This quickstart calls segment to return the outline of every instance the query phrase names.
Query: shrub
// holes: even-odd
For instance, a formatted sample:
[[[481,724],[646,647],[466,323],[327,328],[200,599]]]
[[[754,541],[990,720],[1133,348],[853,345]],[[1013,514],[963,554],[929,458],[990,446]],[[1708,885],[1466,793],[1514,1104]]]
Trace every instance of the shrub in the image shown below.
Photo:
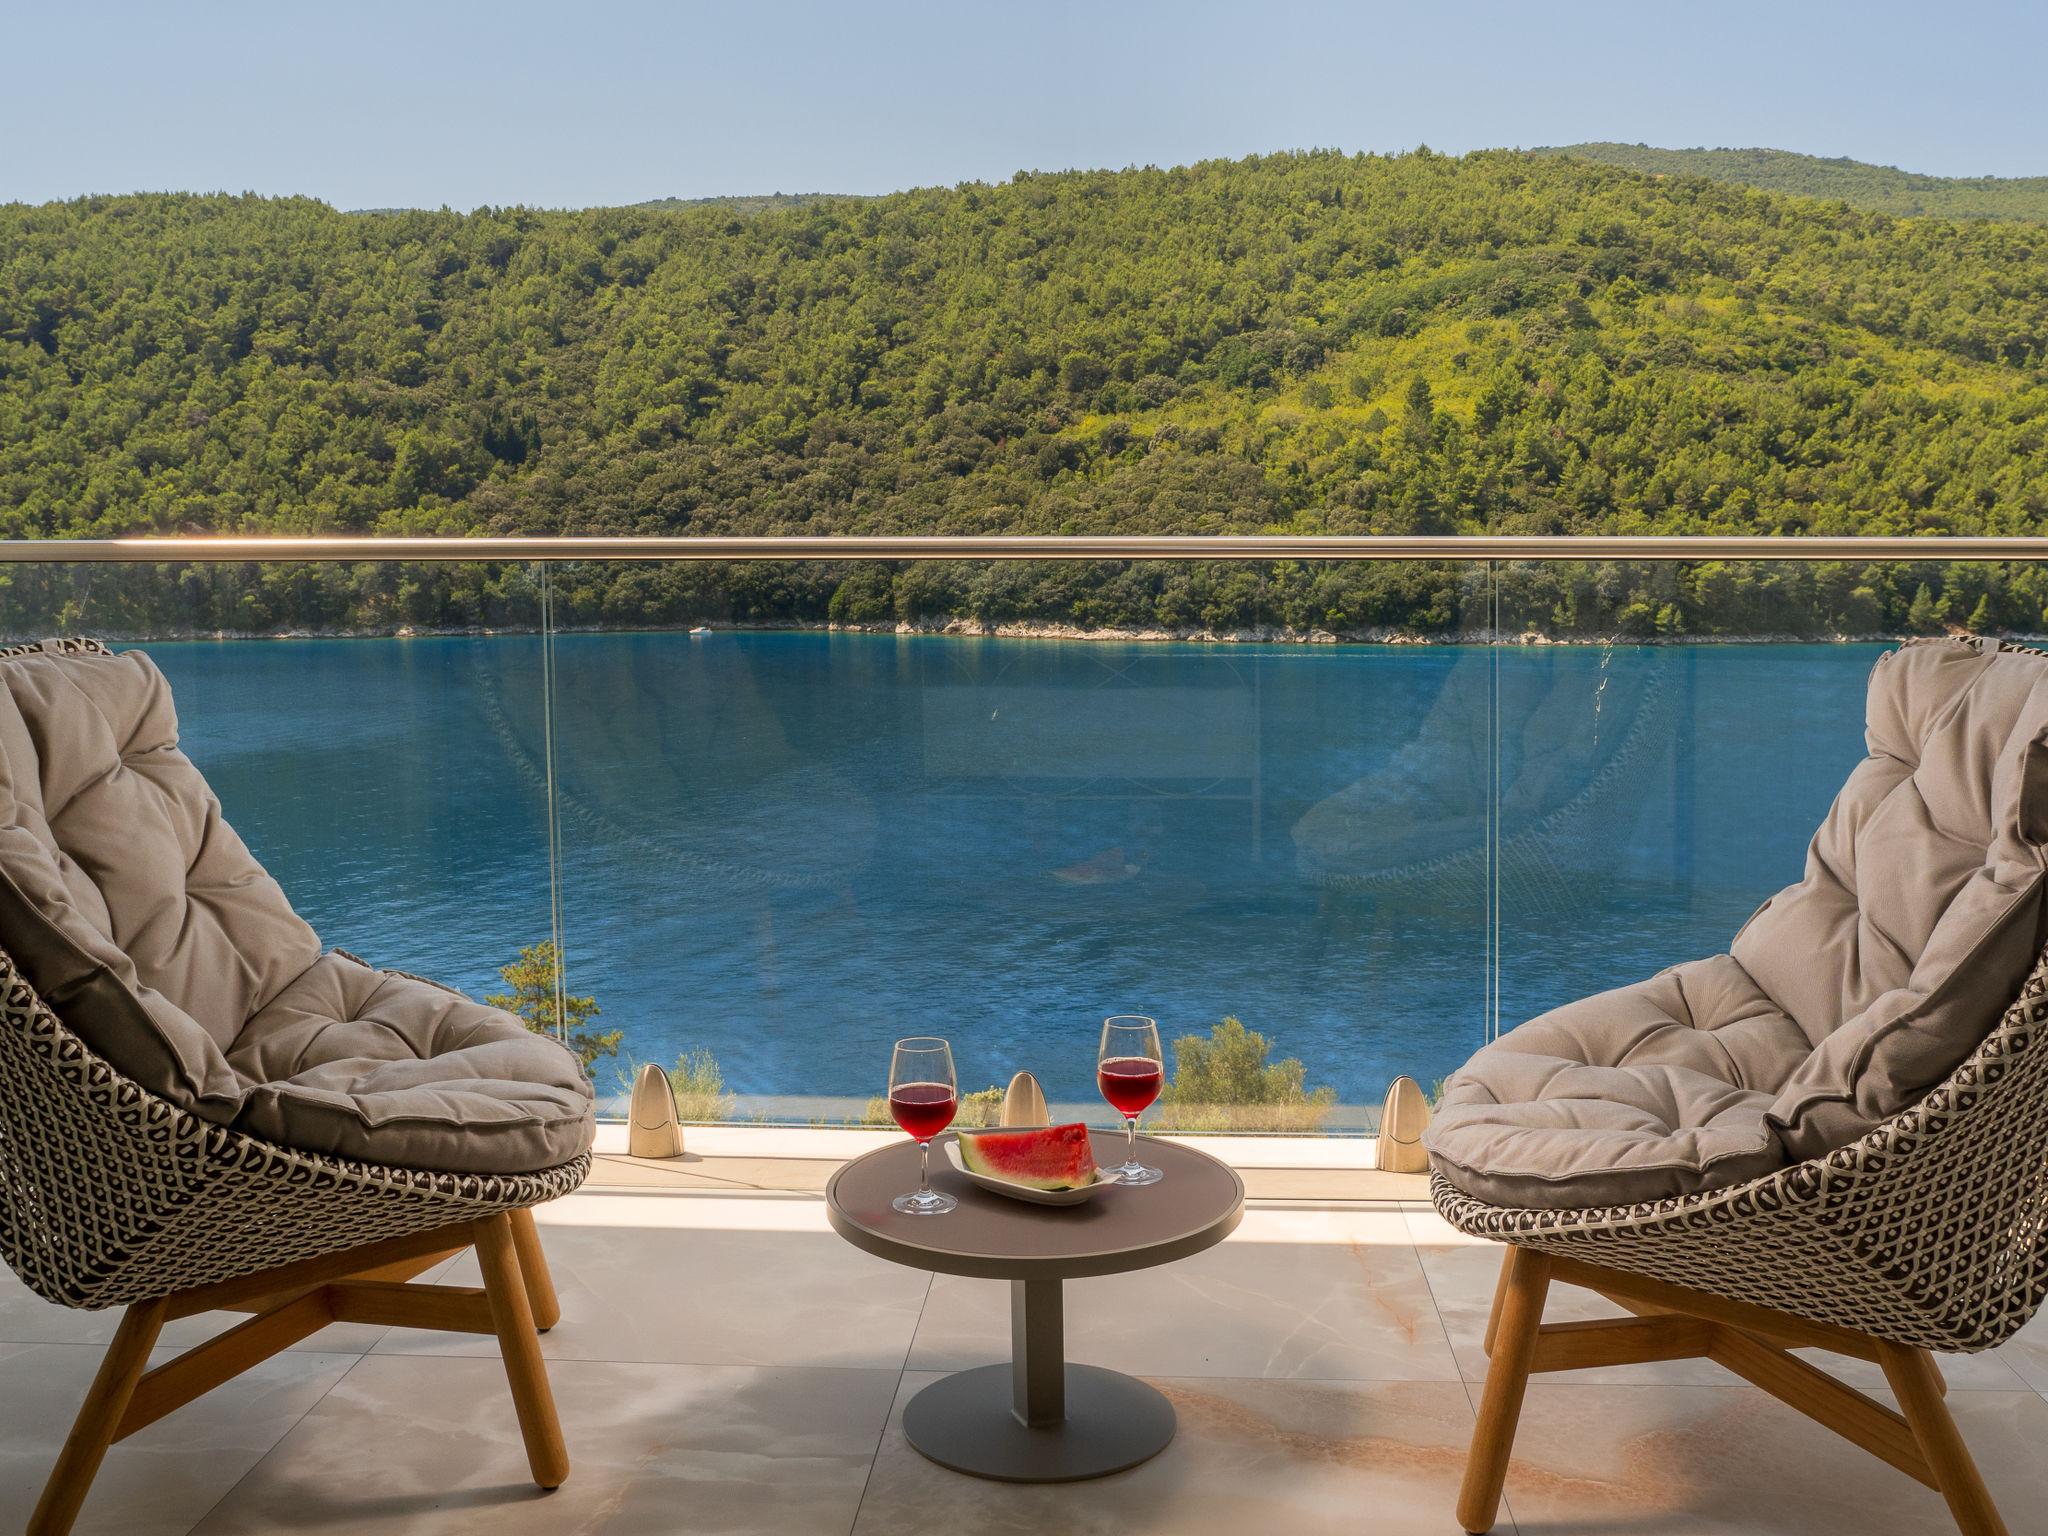
[[[1335,1089],[1328,1086],[1307,1090],[1303,1062],[1293,1057],[1269,1063],[1270,1043],[1233,1016],[1227,1016],[1206,1036],[1185,1036],[1173,1041],[1175,1074],[1161,1095],[1153,1129],[1161,1131],[1320,1131],[1336,1099]]]
[[[668,1072],[679,1121],[701,1123],[721,1121],[731,1118],[735,1103],[733,1096],[726,1091],[720,1068],[710,1050],[700,1048],[687,1051]]]
[[[1006,1090],[996,1085],[961,1096],[953,1124],[955,1128],[984,1128],[998,1125]],[[889,1126],[895,1124],[886,1095],[869,1099],[859,1124]]]

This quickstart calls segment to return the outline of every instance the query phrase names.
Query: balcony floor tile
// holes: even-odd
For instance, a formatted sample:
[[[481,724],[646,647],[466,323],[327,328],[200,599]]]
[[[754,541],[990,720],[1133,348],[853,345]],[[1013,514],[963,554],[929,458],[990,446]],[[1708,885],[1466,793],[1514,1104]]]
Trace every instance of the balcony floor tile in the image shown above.
[[[338,1328],[319,1336],[345,1347],[286,1354],[113,1450],[78,1528],[81,1535],[395,1532],[480,1536],[580,1530],[908,1534],[940,1527],[1183,1536],[1251,1531],[1447,1531],[1484,1363],[1478,1347],[1500,1250],[1459,1236],[1424,1205],[1257,1203],[1227,1244],[1180,1265],[1069,1286],[1070,1357],[1146,1375],[1176,1401],[1181,1435],[1155,1462],[1099,1482],[1053,1489],[984,1483],[924,1463],[893,1428],[903,1400],[942,1370],[1002,1358],[1007,1343],[1003,1286],[922,1275],[861,1256],[830,1232],[816,1196],[590,1190],[543,1210],[544,1235],[566,1311],[545,1345],[575,1469],[564,1490],[542,1497],[529,1485],[502,1371],[487,1340]],[[1532,1386],[1507,1498],[1523,1529],[1614,1533],[1950,1532],[1939,1499],[1703,1361],[1544,1378]],[[114,1318],[52,1308],[9,1279],[0,1281],[0,1526],[20,1528],[96,1365]],[[2016,1531],[2048,1502],[2048,1321],[1996,1352],[1944,1362],[1954,1411]],[[1560,1287],[1552,1317],[1601,1315],[1601,1302]],[[178,1325],[180,1345],[232,1322],[218,1314]],[[1829,1360],[1854,1382],[1877,1389],[1868,1367]],[[473,1282],[474,1266],[457,1261],[443,1278]]]
[[[1187,1536],[1242,1536],[1256,1532],[1286,1532],[1290,1536],[1353,1536],[1367,1529],[1379,1536],[1439,1536],[1449,1528],[1473,1417],[1464,1388],[1449,1382],[1308,1382],[1214,1378],[1151,1378],[1174,1404],[1180,1424],[1174,1441],[1157,1458],[1127,1472],[1081,1484],[1028,1486],[991,1483],[938,1468],[909,1447],[900,1434],[901,1405],[938,1374],[908,1373],[876,1464],[853,1536],[924,1536],[939,1530],[973,1530],[980,1536],[1057,1531],[1064,1536],[1131,1536],[1142,1531]],[[1496,1531],[1513,1532],[1512,1522],[1503,1519]]]
[[[1458,1380],[1457,1369],[1398,1208],[1315,1210],[1252,1208],[1230,1241],[1175,1265],[1071,1283],[1065,1287],[1068,1358],[1140,1375],[1346,1380]],[[1006,1283],[941,1276],[934,1280],[910,1356],[910,1369],[947,1371],[1009,1359],[1009,1292]]]
[[[0,1344],[67,1344],[105,1346],[112,1340],[123,1312],[120,1307],[88,1312],[54,1305],[37,1296],[9,1270],[0,1264]],[[370,1350],[385,1336],[387,1329],[359,1324],[335,1324],[294,1345],[294,1351],[356,1355]],[[160,1337],[164,1346],[190,1347],[244,1320],[240,1314],[208,1313],[167,1323]],[[433,1279],[441,1272],[437,1270],[420,1278]]]
[[[292,1351],[278,1356],[113,1448],[95,1482],[78,1532],[119,1532],[123,1536],[184,1536],[357,1362],[353,1355]],[[95,1344],[0,1344],[0,1530],[23,1530],[103,1355]],[[151,1365],[161,1364],[179,1352],[166,1346],[152,1353]]]
[[[1597,1531],[1606,1536],[1832,1536],[1954,1536],[1956,1528],[1940,1496],[1811,1423],[1790,1408],[1746,1385],[1695,1387],[1566,1383],[1531,1385],[1507,1485],[1507,1499],[1523,1531]],[[2048,1403],[2032,1392],[1958,1391],[1948,1399],[1966,1440],[2013,1531],[2031,1530],[2048,1497],[2048,1474],[2038,1450],[2048,1439]]]
[[[563,1487],[545,1495],[531,1485],[502,1370],[495,1361],[374,1355],[363,1360],[198,1527],[201,1536],[316,1530],[330,1536],[425,1536],[464,1531],[499,1536],[603,1530],[613,1536],[671,1536],[675,1533],[813,1533],[846,1531],[852,1524],[899,1377],[895,1370],[783,1370],[748,1367],[637,1365],[564,1361],[551,1366],[552,1383],[569,1442],[573,1472]]]
[[[718,1365],[770,1365],[901,1369],[931,1277],[860,1253],[830,1231],[819,1199],[656,1195],[588,1195],[540,1213],[549,1262],[563,1306],[563,1321],[542,1340],[549,1359]],[[494,1340],[396,1328],[377,1347],[378,1354],[495,1355]],[[455,1261],[447,1283],[480,1284],[473,1254]],[[680,1208],[705,1218],[706,1225],[641,1224]]]
[[[1410,1209],[1405,1213],[1437,1308],[1466,1381],[1484,1381],[1487,1365],[1482,1339],[1501,1262],[1499,1247],[1461,1236],[1432,1211]],[[1695,1359],[1570,1372],[1571,1384],[1646,1384],[1722,1386],[1732,1383],[1729,1373],[1709,1360]],[[1942,1356],[1939,1365],[1952,1390],[2014,1391],[2027,1385],[2015,1371],[2017,1341],[2009,1349],[1971,1356]],[[1552,1322],[1623,1317],[1624,1311],[1583,1289],[1562,1285],[1551,1290],[1544,1315]],[[1819,1350],[1802,1350],[1797,1353],[1866,1393],[1885,1390],[1883,1372],[1876,1364]]]

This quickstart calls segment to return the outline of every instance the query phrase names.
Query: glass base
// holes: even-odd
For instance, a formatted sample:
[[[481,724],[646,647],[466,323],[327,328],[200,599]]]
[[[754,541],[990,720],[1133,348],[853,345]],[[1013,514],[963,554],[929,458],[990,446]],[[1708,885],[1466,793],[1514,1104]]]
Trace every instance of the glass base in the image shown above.
[[[1163,1172],[1159,1169],[1146,1166],[1133,1160],[1109,1170],[1117,1176],[1118,1183],[1129,1185],[1145,1185],[1159,1182],[1163,1177]]]
[[[957,1197],[933,1190],[925,1190],[898,1196],[892,1202],[892,1208],[899,1213],[915,1215],[930,1215],[943,1214],[954,1210],[958,1205]]]

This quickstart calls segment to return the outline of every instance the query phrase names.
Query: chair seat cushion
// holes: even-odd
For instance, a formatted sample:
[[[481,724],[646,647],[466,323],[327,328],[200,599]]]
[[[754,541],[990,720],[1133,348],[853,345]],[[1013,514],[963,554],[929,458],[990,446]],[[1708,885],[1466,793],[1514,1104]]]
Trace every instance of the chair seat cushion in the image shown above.
[[[1887,653],[1873,670],[1867,706],[1867,755],[1851,774],[1808,850],[1804,878],[1766,901],[1736,935],[1729,953],[1557,1009],[1501,1036],[1448,1081],[1441,1111],[1426,1140],[1439,1172],[1470,1195],[1499,1205],[1560,1208],[1623,1205],[1727,1187],[1848,1144],[1919,1101],[1977,1049],[2042,951],[2048,890],[2048,659],[1993,643],[1934,642]]]
[[[559,1166],[589,1148],[593,1134],[591,1090],[573,1056],[552,1040],[533,1034],[516,1018],[425,980],[371,968],[340,952],[328,952],[250,1019],[226,1059],[249,1086],[236,1127],[273,1142],[368,1162],[441,1171],[519,1173]]]
[[[1783,1163],[1783,1151],[1767,1120],[1775,1082],[1809,1053],[1804,1036],[1727,955],[1674,968],[1643,982],[1570,1003],[1517,1027],[1480,1051],[1448,1084],[1427,1136],[1435,1166],[1467,1193],[1500,1205],[1531,1207],[1618,1205],[1688,1193],[1766,1173]]]

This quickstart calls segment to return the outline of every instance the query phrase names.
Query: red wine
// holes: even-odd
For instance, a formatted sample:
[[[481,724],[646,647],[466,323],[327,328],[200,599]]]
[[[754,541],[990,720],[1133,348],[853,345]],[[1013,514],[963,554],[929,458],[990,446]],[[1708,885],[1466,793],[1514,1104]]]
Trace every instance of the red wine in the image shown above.
[[[926,1141],[945,1129],[954,1120],[958,1097],[953,1086],[940,1083],[921,1082],[896,1085],[891,1091],[889,1101],[892,1114],[901,1129],[918,1141]]]
[[[1163,1081],[1163,1070],[1160,1062],[1148,1058],[1118,1057],[1099,1062],[1098,1082],[1101,1093],[1108,1103],[1126,1117],[1137,1117],[1159,1096]]]

